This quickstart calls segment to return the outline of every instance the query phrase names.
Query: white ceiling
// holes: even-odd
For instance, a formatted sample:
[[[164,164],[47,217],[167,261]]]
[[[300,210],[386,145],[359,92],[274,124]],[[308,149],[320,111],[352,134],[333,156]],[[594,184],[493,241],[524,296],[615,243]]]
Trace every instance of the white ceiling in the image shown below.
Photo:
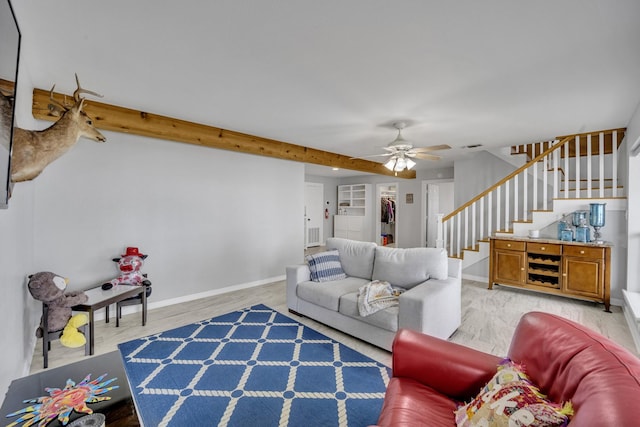
[[[373,155],[397,136],[391,124],[399,119],[411,122],[402,135],[417,146],[450,145],[441,162],[420,161],[417,168],[442,167],[466,151],[458,147],[474,144],[495,148],[547,139],[558,135],[625,126],[640,101],[640,2],[636,0],[441,1],[431,0],[344,0],[340,1],[262,0],[171,0],[13,0],[13,4],[23,36],[23,60],[35,87],[71,92],[75,89],[74,73],[78,73],[84,87],[103,93],[105,102],[352,156]]]

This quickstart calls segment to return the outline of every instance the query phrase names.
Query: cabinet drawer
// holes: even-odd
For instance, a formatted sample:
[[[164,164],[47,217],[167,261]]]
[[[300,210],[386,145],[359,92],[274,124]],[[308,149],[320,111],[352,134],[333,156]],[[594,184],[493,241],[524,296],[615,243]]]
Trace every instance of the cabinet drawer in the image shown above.
[[[558,255],[562,254],[562,245],[557,244],[553,244],[532,242],[527,242],[527,252],[545,254],[549,254]]]
[[[564,250],[564,254],[568,256],[586,257],[591,258],[595,258],[602,259],[604,256],[604,248],[592,247],[565,245]]]
[[[503,240],[495,240],[494,245],[495,249],[505,249],[510,250],[525,251],[526,243],[521,241]]]

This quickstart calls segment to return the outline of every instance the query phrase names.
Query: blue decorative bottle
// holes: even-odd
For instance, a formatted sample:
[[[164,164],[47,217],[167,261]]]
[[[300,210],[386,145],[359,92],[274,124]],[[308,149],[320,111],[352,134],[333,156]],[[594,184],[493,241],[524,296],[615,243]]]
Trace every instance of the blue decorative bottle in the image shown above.
[[[567,223],[567,227],[561,231],[561,233],[560,240],[565,241],[573,241],[573,231],[572,227],[568,224]]]
[[[564,240],[562,236],[562,232],[566,229],[570,228],[570,225],[564,220],[562,220],[558,222],[557,227],[557,239],[560,240]]]
[[[590,229],[587,225],[586,222],[586,218],[582,218],[578,227],[576,227],[575,234],[575,240],[578,242],[590,242]]]

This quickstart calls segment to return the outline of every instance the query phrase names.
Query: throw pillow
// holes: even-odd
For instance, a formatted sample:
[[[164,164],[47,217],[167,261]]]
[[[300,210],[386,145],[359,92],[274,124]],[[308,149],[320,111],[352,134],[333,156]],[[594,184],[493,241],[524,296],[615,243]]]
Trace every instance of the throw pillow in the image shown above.
[[[522,426],[566,426],[573,412],[570,402],[560,405],[549,401],[530,380],[520,365],[514,363],[508,359],[504,359],[499,365],[495,375],[471,402],[458,408],[455,413],[457,426],[461,427],[484,426],[482,427],[499,426],[517,427]]]
[[[321,282],[343,279],[347,277],[341,265],[339,257],[339,252],[335,250],[328,251],[306,256],[306,260],[310,270],[312,281]]]

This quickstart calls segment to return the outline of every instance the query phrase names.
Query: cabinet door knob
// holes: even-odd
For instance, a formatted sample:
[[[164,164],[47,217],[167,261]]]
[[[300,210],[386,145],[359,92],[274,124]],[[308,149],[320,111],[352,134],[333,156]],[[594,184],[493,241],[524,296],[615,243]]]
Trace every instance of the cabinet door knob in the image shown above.
[[[582,251],[581,249],[580,254],[584,254],[585,253],[583,249]]]
[[[522,271],[526,270],[522,267],[521,270]]]
[[[541,251],[542,249],[543,251],[547,249],[545,247],[541,247]]]
[[[565,273],[563,273],[562,276],[565,277],[568,275]]]

